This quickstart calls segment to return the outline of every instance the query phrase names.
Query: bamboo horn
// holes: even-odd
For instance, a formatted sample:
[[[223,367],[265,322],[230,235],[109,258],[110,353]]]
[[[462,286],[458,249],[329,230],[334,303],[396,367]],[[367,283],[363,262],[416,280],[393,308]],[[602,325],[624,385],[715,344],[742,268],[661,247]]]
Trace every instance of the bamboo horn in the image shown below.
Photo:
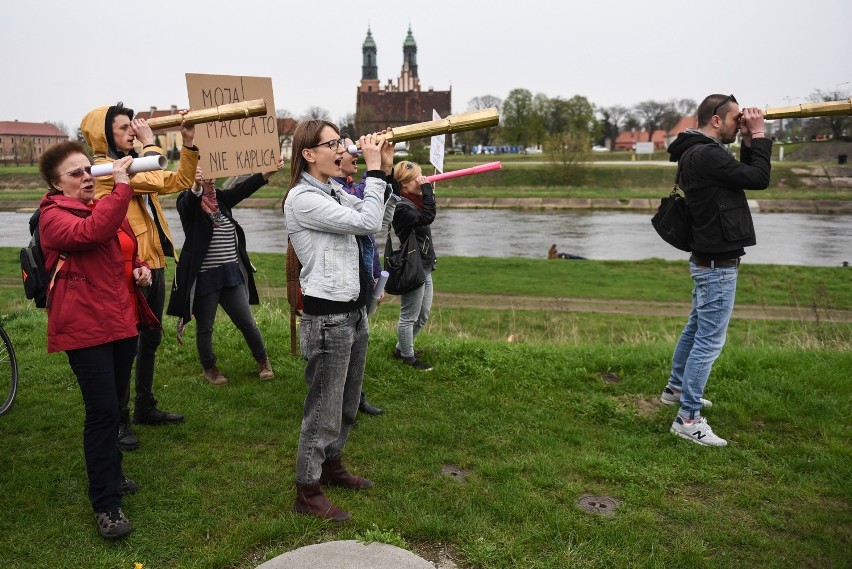
[[[768,108],[764,111],[764,118],[768,119],[787,118],[799,118],[823,116],[844,115],[852,115],[852,98],[844,100],[812,103],[805,103],[786,107]]]
[[[159,130],[184,125],[192,125],[200,123],[238,119],[265,115],[267,111],[265,99],[257,99],[196,110],[191,110],[184,115],[176,114],[152,118],[147,121],[152,130]]]
[[[396,143],[443,134],[447,134],[497,126],[499,122],[499,114],[496,108],[487,109],[447,116],[443,119],[392,128],[386,133],[377,136],[377,140],[385,140]]]

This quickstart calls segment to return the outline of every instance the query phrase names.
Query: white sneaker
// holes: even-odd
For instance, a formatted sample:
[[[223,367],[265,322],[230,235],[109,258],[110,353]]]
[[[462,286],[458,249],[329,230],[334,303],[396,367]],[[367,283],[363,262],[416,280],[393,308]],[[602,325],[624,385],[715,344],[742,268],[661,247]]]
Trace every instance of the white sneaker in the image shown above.
[[[670,431],[675,434],[685,439],[690,440],[704,446],[710,446],[723,447],[727,445],[727,441],[715,435],[706,420],[702,416],[689,424],[685,423],[681,416],[677,416],[671,427]]]
[[[663,404],[670,405],[679,405],[681,402],[681,396],[682,392],[673,390],[670,386],[666,386],[661,394],[660,399]],[[704,408],[709,408],[713,405],[712,401],[703,398],[699,398]]]

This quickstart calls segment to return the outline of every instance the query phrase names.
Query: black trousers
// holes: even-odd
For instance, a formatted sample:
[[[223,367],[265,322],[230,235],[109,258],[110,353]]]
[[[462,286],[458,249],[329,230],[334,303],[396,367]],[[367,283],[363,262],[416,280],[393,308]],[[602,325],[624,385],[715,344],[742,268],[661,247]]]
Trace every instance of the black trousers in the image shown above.
[[[153,392],[155,356],[163,336],[162,330],[142,330],[139,335],[135,374],[135,406],[137,411],[143,414],[157,405]],[[151,269],[152,282],[150,286],[140,288],[149,306],[158,319],[162,322],[165,300],[165,269]],[[120,395],[121,423],[130,423],[129,403],[130,399],[129,384],[128,389]]]
[[[137,335],[129,338],[91,347],[66,351],[68,359],[80,387],[85,407],[85,417],[83,433],[83,448],[89,482],[88,496],[96,513],[114,510],[122,505],[118,487],[123,475],[121,467],[122,455],[118,447],[119,403],[119,393],[129,390],[129,380],[138,340]]]

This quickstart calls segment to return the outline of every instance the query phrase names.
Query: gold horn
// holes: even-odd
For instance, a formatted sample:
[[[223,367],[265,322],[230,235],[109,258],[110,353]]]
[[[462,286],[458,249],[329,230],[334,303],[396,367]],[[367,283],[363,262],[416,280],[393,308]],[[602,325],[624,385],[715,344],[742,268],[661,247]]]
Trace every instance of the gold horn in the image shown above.
[[[844,100],[812,103],[805,103],[786,107],[768,108],[763,112],[766,119],[789,118],[798,118],[839,115],[852,115],[852,98]]]
[[[176,114],[152,118],[147,121],[152,130],[157,130],[179,126],[183,124],[188,125],[217,121],[222,121],[266,115],[267,111],[265,99],[257,99],[196,110],[191,110],[184,115]]]
[[[499,122],[499,113],[495,107],[481,110],[447,116],[443,119],[392,128],[386,133],[378,136],[378,140],[387,140],[394,143],[443,134],[447,134],[497,126]]]

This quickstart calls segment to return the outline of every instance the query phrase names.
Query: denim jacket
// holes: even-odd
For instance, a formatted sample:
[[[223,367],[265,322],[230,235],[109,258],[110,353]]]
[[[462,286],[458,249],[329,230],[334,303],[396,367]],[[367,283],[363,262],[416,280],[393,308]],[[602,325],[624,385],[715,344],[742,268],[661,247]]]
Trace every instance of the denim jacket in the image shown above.
[[[340,204],[331,194],[332,184],[325,184],[304,172],[296,185],[290,189],[284,202],[285,225],[295,251],[302,265],[300,283],[304,295],[337,302],[352,302],[361,295],[361,285],[359,275],[359,251],[355,235],[373,235],[380,230],[384,206],[385,180],[383,171],[369,171],[363,200],[344,192],[335,192]]]

